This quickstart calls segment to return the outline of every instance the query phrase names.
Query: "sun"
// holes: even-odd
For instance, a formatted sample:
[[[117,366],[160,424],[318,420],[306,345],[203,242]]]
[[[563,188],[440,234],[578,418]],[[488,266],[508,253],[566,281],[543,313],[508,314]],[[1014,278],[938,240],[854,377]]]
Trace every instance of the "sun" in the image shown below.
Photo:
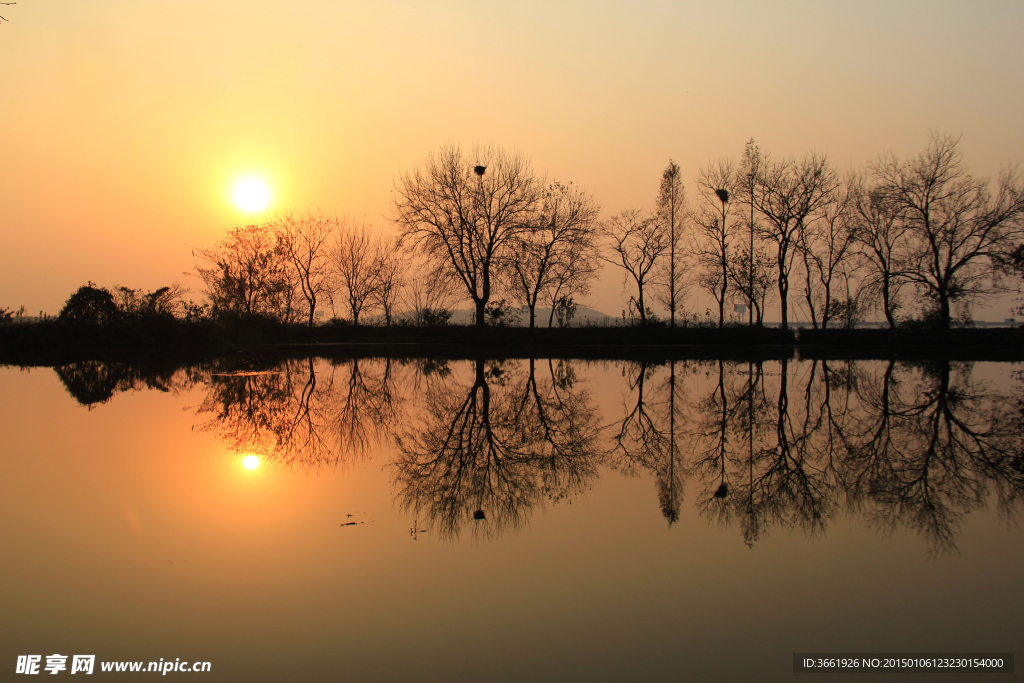
[[[249,455],[243,458],[243,466],[247,469],[252,470],[256,469],[259,465],[260,460],[258,456],[253,455]]]
[[[270,204],[271,194],[268,186],[262,179],[255,177],[246,177],[236,182],[232,191],[232,198],[236,206],[243,211],[253,213],[262,211]]]

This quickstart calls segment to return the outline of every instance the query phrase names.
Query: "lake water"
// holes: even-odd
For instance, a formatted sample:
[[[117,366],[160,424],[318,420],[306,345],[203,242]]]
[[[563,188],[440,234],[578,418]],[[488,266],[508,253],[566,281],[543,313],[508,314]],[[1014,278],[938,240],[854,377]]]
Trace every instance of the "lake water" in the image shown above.
[[[0,540],[0,648],[5,678],[15,679],[18,656],[66,654],[95,654],[95,676],[123,681],[154,676],[100,671],[102,661],[210,661],[208,673],[166,675],[207,681],[791,681],[794,653],[1008,653],[1023,643],[1024,388],[1020,364],[868,361],[670,362],[307,358],[272,364],[238,360],[159,370],[89,361],[55,368],[0,368]],[[871,675],[872,681],[913,679],[907,673]],[[801,674],[797,680],[837,680],[837,674]],[[934,673],[927,680],[964,680],[964,674]]]

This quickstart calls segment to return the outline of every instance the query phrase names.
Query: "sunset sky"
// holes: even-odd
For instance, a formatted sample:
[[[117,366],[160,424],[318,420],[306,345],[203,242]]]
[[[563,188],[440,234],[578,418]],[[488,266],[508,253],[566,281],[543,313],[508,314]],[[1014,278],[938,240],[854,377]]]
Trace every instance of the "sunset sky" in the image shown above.
[[[262,218],[244,214],[232,200],[233,185],[244,177],[262,178],[271,194],[268,212],[319,210],[369,221],[387,230],[393,180],[443,143],[491,143],[521,151],[548,177],[587,187],[609,216],[629,207],[651,208],[662,170],[671,157],[683,168],[689,194],[697,168],[720,156],[738,157],[751,136],[777,158],[821,150],[841,169],[860,167],[887,149],[904,157],[922,150],[930,130],[962,135],[961,148],[974,174],[994,178],[1003,164],[1024,159],[1024,2],[597,2],[356,2],[239,0],[152,2],[132,0],[23,0],[0,11],[0,141],[0,306],[57,313],[69,294],[86,281],[151,289],[179,280],[199,292],[191,251],[213,246],[229,228]],[[606,268],[589,304],[616,316],[624,304],[619,275]],[[977,317],[1001,320],[1004,306]]]

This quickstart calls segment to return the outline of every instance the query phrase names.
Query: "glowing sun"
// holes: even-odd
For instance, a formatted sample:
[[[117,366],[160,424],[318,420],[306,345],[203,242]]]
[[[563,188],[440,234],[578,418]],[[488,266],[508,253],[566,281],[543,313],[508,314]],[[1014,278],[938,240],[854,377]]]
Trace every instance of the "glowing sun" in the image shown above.
[[[243,466],[249,470],[253,470],[257,468],[259,464],[259,457],[254,455],[250,455],[243,458]]]
[[[237,207],[246,212],[252,213],[262,211],[269,205],[271,198],[271,193],[266,183],[261,178],[249,177],[240,180],[235,184],[232,193],[232,198]]]

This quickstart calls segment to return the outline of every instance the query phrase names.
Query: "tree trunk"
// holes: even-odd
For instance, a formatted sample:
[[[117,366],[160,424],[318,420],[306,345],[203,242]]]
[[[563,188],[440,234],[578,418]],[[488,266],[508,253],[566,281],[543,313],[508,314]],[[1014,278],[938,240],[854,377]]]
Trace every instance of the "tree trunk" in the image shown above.
[[[781,314],[780,329],[788,329],[788,282],[780,275],[779,285],[780,301],[780,310]]]
[[[676,297],[676,258],[675,249],[676,245],[675,230],[675,220],[673,215],[672,221],[672,225],[670,263],[670,319],[670,327],[675,327]]]
[[[944,292],[940,292],[939,301],[939,327],[942,329],[949,329],[951,323],[950,304],[948,294]]]
[[[478,328],[483,328],[486,323],[485,317],[486,313],[486,299],[478,299],[475,301],[476,309],[476,315],[475,326]]]
[[[890,292],[890,277],[888,273],[883,274],[883,281],[882,290],[884,314],[889,325],[889,329],[895,329],[896,325],[891,311]]]

